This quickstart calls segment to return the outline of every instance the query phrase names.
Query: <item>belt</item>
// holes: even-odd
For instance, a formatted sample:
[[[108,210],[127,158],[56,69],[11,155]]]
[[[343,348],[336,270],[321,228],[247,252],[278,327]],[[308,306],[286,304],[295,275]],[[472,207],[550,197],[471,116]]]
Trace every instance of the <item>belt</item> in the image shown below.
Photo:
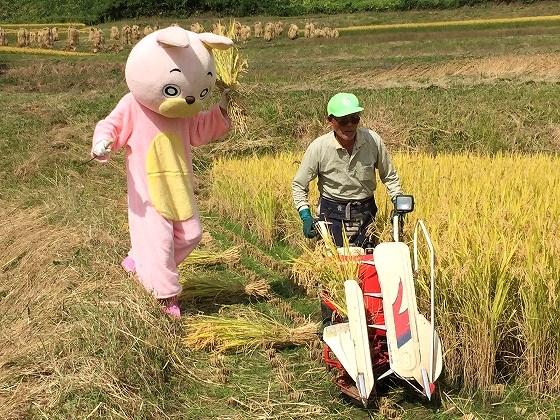
[[[337,206],[342,213],[342,206],[344,209],[345,219],[350,221],[351,217],[351,208],[358,208],[371,203],[375,203],[374,197],[370,197],[363,199],[359,199],[346,201],[338,200],[327,198],[321,196],[321,200],[324,200],[330,203],[337,205]]]

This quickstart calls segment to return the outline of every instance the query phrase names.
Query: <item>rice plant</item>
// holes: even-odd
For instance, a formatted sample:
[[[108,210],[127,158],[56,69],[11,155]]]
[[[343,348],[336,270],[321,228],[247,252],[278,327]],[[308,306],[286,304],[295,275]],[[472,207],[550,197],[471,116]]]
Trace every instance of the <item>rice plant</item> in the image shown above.
[[[358,279],[359,261],[358,259],[349,255],[349,245],[347,237],[343,236],[344,242],[343,247],[345,255],[340,255],[339,251],[330,234],[328,231],[321,231],[322,241],[313,249],[303,245],[304,250],[301,256],[294,260],[293,265],[293,275],[299,285],[305,288],[310,296],[325,294],[334,305],[340,315],[346,316],[346,307],[344,281],[351,279]]]
[[[446,348],[445,363],[449,378],[470,390],[487,390],[508,377],[524,383],[536,394],[560,390],[560,320],[557,297],[560,290],[560,200],[560,157],[548,155],[499,154],[495,155],[455,154],[433,156],[420,153],[402,153],[392,156],[405,191],[415,196],[416,209],[405,222],[405,241],[409,242],[414,223],[420,218],[426,222],[438,256],[436,300],[438,327]],[[313,292],[336,277],[339,285],[349,275],[337,273],[336,260],[322,249],[312,249],[309,242],[302,242],[301,225],[292,203],[290,185],[302,154],[286,153],[249,159],[218,160],[213,167],[212,195],[221,199],[212,203],[219,213],[236,221],[257,234],[264,243],[284,240],[301,249],[302,255],[293,267],[301,285]],[[382,184],[376,193],[378,211],[374,228],[381,241],[390,241],[390,202]],[[427,275],[421,271],[418,279],[419,308],[426,308]],[[317,203],[316,189],[311,185],[311,203]],[[336,297],[335,288],[325,287]]]

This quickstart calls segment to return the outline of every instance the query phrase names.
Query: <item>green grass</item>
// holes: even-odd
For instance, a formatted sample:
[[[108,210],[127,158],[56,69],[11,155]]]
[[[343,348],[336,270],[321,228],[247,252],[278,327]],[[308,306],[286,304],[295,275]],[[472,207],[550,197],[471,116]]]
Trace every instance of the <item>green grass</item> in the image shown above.
[[[182,326],[168,321],[139,286],[121,272],[119,262],[128,249],[124,164],[122,155],[115,156],[109,165],[86,164],[95,122],[107,115],[126,91],[123,72],[127,51],[84,58],[41,57],[0,54],[0,107],[3,111],[0,127],[0,209],[18,207],[16,214],[28,217],[11,238],[0,233],[0,346],[0,402],[0,418],[109,418],[113,417],[144,418],[297,418],[353,419],[382,418],[376,410],[366,411],[342,401],[323,366],[304,347],[279,352],[295,379],[287,392],[264,353],[224,356],[225,383],[206,352],[192,353],[181,345]],[[460,60],[494,58],[501,55],[533,57],[537,54],[557,55],[560,32],[556,27],[515,28],[345,34],[337,40],[250,41],[240,47],[249,59],[249,72],[244,79],[251,129],[249,137],[262,141],[262,148],[299,149],[324,130],[324,107],[329,95],[340,90],[354,90],[365,103],[364,121],[382,133],[392,151],[399,147],[429,150],[542,151],[558,152],[558,74],[551,72],[549,79],[533,74],[490,80],[475,77],[415,78],[414,68],[430,69]],[[481,418],[529,418],[538,414],[552,419],[559,407],[556,398],[533,399],[513,383],[495,405],[462,393],[443,381],[443,405],[436,412],[399,386],[388,390],[385,402],[404,418],[457,419],[470,412]],[[281,268],[296,252],[282,243],[268,249],[232,221],[213,219],[202,221],[224,248],[237,241],[245,244],[243,261],[237,268],[218,267],[195,271],[202,276],[238,276],[248,272],[270,280],[276,293],[302,314],[318,320],[320,306],[293,286]],[[507,16],[526,16],[554,13],[555,2],[544,2],[531,6],[524,5],[466,8],[453,11],[423,11],[311,17],[316,21],[333,26]],[[196,151],[197,168],[206,168],[223,149],[212,146]],[[15,304],[14,290],[32,301],[29,324],[25,305]],[[247,139],[233,135],[227,153],[235,153]],[[18,237],[29,230],[43,235],[18,245]],[[3,214],[3,228],[17,223],[14,214]],[[390,73],[404,67],[412,70],[399,78]],[[288,398],[293,389],[303,393],[299,402]],[[387,75],[390,85],[373,80],[379,74]],[[282,20],[303,24],[302,17]],[[257,303],[260,308],[274,310],[265,302]],[[260,16],[246,21],[270,19]],[[202,309],[194,306],[186,312]]]

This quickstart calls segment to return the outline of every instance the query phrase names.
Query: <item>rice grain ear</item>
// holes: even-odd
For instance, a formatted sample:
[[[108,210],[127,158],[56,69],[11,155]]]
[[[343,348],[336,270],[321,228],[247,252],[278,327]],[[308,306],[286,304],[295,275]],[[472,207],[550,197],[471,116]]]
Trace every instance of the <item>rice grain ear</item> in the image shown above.
[[[225,51],[217,50],[213,52],[217,75],[217,80],[216,85],[219,92],[225,89],[230,89],[228,107],[227,111],[234,128],[238,132],[242,134],[246,133],[248,129],[246,110],[243,102],[240,83],[239,82],[241,75],[247,71],[248,64],[246,59],[241,57],[237,46]],[[234,35],[235,22],[232,22],[227,31],[228,38],[220,35],[210,34],[199,34],[204,36],[213,37],[224,38],[230,40],[233,46],[231,39]]]
[[[271,292],[270,285],[266,281],[262,279],[257,279],[259,280],[252,281],[246,284],[244,288],[245,292],[248,296],[267,298],[271,297]]]

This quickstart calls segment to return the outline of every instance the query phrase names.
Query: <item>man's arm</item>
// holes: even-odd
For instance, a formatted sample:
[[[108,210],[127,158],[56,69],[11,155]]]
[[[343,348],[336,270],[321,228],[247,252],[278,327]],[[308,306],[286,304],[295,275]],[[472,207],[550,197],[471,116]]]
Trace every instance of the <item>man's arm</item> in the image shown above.
[[[318,176],[318,153],[313,144],[313,142],[307,149],[296,174],[292,182],[292,194],[295,207],[298,211],[303,208],[309,207],[309,201],[308,197],[309,189],[309,183]]]
[[[377,161],[376,166],[379,173],[380,179],[386,187],[389,195],[392,199],[398,195],[403,194],[400,183],[400,180],[394,167],[386,147],[380,136],[376,134],[375,138],[377,145]]]

